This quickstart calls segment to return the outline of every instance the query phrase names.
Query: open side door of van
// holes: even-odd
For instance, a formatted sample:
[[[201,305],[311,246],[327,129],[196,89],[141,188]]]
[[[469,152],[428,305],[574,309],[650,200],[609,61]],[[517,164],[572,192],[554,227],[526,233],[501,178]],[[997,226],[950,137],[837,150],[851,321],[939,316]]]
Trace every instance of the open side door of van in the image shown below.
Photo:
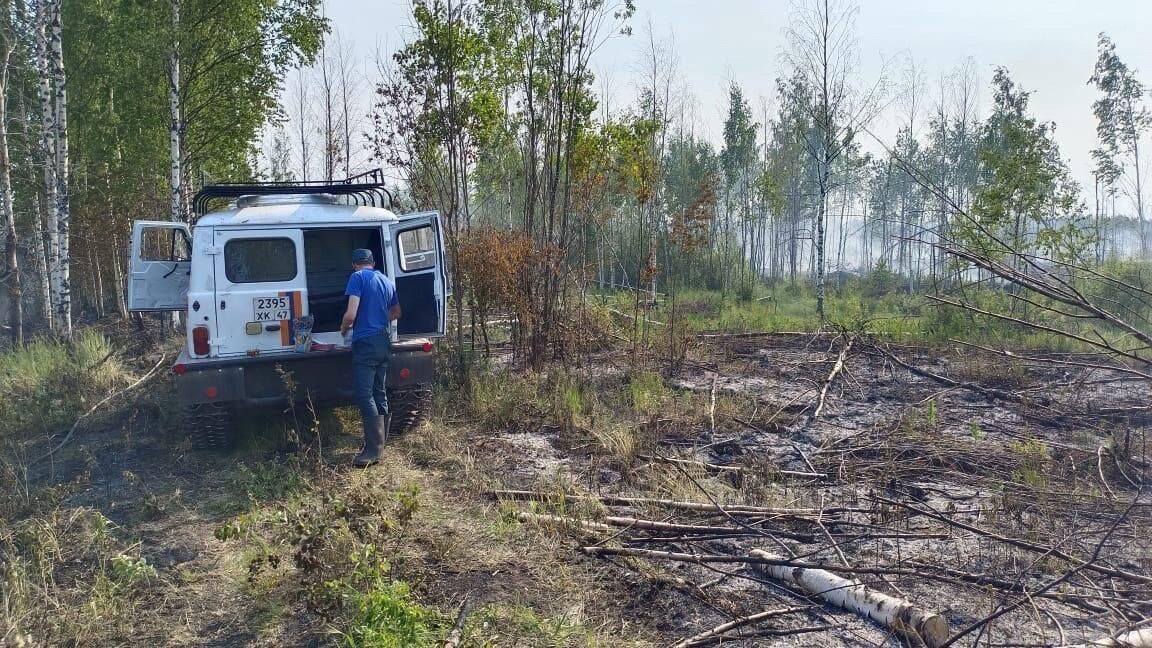
[[[427,212],[401,216],[398,222],[390,224],[390,239],[393,245],[388,255],[390,273],[395,282],[402,313],[397,325],[397,338],[444,336],[446,328],[446,285],[444,249],[438,212]]]
[[[130,311],[181,311],[187,309],[187,297],[190,279],[192,239],[188,226],[182,223],[162,221],[135,221],[133,227],[129,268],[128,305]]]

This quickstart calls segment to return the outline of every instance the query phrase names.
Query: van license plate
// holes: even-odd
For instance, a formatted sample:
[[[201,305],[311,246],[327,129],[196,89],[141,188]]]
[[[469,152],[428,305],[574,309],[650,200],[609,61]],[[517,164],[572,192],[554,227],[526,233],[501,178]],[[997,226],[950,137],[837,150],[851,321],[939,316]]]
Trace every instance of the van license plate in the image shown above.
[[[261,297],[259,298],[254,298],[254,321],[259,322],[275,322],[290,319],[290,297]]]

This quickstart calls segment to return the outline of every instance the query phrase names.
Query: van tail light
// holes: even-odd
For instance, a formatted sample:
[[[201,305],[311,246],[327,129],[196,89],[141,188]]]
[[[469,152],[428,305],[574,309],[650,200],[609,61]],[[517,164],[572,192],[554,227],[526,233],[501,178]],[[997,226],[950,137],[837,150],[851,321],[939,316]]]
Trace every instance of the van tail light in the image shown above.
[[[193,353],[198,356],[208,355],[210,351],[209,340],[209,332],[208,327],[200,326],[194,328],[192,332],[193,346]]]
[[[407,368],[402,368],[399,372],[399,377],[403,380],[408,380],[411,376],[411,371]]]
[[[426,353],[430,353],[433,349],[433,345],[429,342],[425,342],[422,346],[422,350]]]
[[[177,375],[184,375],[187,370],[187,365],[180,363],[173,366],[173,373]]]

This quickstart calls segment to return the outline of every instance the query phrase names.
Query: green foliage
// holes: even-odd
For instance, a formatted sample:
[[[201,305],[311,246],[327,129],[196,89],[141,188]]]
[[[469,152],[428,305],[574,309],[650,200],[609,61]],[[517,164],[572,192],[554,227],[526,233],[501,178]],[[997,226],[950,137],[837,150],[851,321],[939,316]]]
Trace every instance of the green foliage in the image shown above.
[[[646,371],[632,373],[628,383],[632,407],[639,413],[648,417],[653,416],[660,412],[667,396],[667,392],[661,375],[655,372]]]
[[[1032,439],[1012,443],[1010,448],[1018,460],[1018,467],[1014,475],[1014,479],[1028,486],[1039,489],[1044,488],[1048,483],[1052,458],[1047,444],[1039,440]]]
[[[895,291],[898,278],[890,269],[886,260],[882,259],[877,262],[867,279],[866,290],[867,297],[877,298],[889,295]]]
[[[994,112],[985,125],[979,156],[986,180],[976,194],[969,219],[961,218],[954,225],[957,236],[967,245],[994,259],[1019,254],[1038,252],[1058,261],[1075,262],[1083,258],[1094,242],[1090,229],[1084,226],[1084,209],[1079,196],[1079,189],[1062,159],[1052,133],[1054,125],[1039,122],[1028,113],[1029,94],[1014,83],[1004,68],[998,68],[993,81]]]
[[[1092,77],[1088,80],[1101,92],[1101,97],[1092,105],[1097,121],[1097,135],[1101,146],[1092,152],[1096,165],[1095,172],[1107,187],[1114,189],[1130,163],[1138,164],[1137,153],[1140,140],[1152,127],[1152,116],[1144,105],[1146,90],[1135,74],[1118,56],[1114,43],[1106,34],[1101,33],[1098,40],[1099,54]],[[1142,219],[1143,197],[1137,194],[1136,201]],[[1138,165],[1132,172],[1134,176],[1140,171]],[[1142,182],[1137,176],[1136,183]]]
[[[344,585],[344,591],[351,613],[346,623],[347,629],[341,632],[343,646],[350,648],[414,648],[436,645],[434,627],[439,618],[434,611],[414,601],[409,588],[405,583],[390,581],[383,575],[388,565],[379,563],[366,566],[371,559],[371,551],[367,553],[358,569],[374,574],[372,578],[367,579],[367,587]]]

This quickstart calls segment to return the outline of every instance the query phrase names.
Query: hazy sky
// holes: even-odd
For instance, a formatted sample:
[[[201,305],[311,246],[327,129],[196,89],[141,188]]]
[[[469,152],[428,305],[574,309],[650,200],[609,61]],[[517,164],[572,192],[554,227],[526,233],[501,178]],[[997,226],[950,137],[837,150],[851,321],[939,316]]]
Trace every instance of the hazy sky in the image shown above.
[[[863,79],[875,79],[884,61],[908,54],[923,71],[931,91],[941,76],[972,56],[980,76],[983,108],[989,105],[987,86],[996,65],[1007,66],[1015,80],[1033,93],[1031,107],[1038,119],[1056,122],[1061,151],[1084,186],[1086,200],[1091,201],[1090,151],[1096,144],[1091,104],[1098,93],[1086,84],[1095,62],[1097,33],[1106,32],[1115,40],[1121,58],[1139,71],[1141,80],[1152,87],[1152,0],[860,0],[857,27]],[[782,72],[781,58],[790,8],[789,0],[635,0],[639,10],[632,23],[636,35],[613,39],[599,54],[596,66],[600,79],[597,87],[610,86],[612,104],[621,108],[635,97],[635,77],[649,22],[658,40],[674,42],[679,72],[695,97],[700,118],[714,139],[720,134],[729,79],[740,83],[756,111],[761,97],[772,98],[774,81]],[[404,41],[410,25],[408,0],[326,0],[326,11],[343,38],[351,42],[360,56],[369,57],[376,51],[390,52]],[[890,122],[879,125],[878,132],[890,132]],[[899,77],[899,67],[889,67],[891,77]]]

